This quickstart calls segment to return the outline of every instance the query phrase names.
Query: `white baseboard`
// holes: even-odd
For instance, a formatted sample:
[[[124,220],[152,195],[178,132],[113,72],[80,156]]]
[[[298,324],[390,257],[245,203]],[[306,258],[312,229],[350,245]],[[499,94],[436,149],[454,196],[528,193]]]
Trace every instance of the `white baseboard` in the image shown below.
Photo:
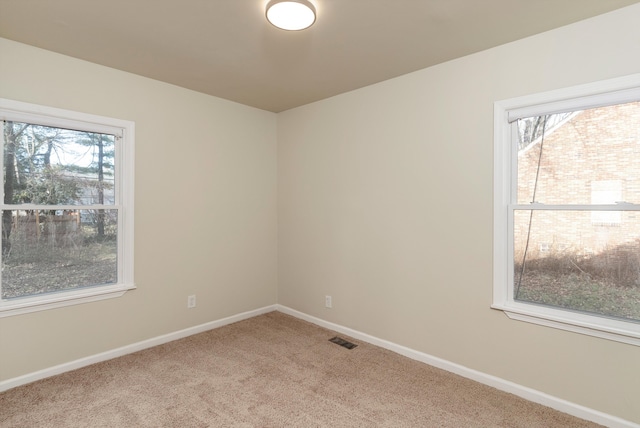
[[[233,323],[277,310],[277,305],[271,305],[266,307],[238,314],[225,318],[192,327],[146,340],[80,359],[10,379],[0,382],[0,392],[22,385],[80,368],[93,364],[122,356],[166,343]]]
[[[328,329],[391,351],[407,357],[467,378],[523,398],[529,401],[537,403],[574,416],[612,428],[640,428],[639,424],[555,397],[550,395],[506,380],[498,377],[483,373],[449,361],[421,352],[336,324],[306,314],[278,304],[276,310]]]
[[[394,352],[412,359],[456,374],[481,383],[574,416],[613,428],[640,428],[638,424],[567,401],[527,387],[427,354],[336,324],[303,313],[282,305],[276,304],[174,332],[87,357],[0,382],[0,392],[25,384],[97,363],[149,348],[247,319],[273,311],[278,311],[312,323],[325,328]]]

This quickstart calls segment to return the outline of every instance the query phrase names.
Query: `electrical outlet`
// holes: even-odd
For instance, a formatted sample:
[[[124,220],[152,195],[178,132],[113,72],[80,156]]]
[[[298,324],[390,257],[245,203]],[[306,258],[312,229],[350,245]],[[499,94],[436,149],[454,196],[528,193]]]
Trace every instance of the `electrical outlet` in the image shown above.
[[[196,295],[189,295],[187,301],[187,308],[195,308],[196,306]]]
[[[325,307],[328,308],[332,308],[332,297],[327,295],[326,297],[325,295]]]

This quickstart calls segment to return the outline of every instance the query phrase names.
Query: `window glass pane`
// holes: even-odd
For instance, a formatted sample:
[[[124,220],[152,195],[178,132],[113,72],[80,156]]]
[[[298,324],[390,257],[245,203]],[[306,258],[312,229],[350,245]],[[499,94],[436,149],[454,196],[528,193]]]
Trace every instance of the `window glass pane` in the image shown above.
[[[117,210],[80,210],[67,211],[55,210],[6,210],[2,212],[2,299],[9,299],[90,286],[113,284],[117,282]]]
[[[4,160],[3,164],[5,204],[79,205],[100,204],[114,205],[114,170],[115,136],[111,135],[7,121],[4,125]]]
[[[522,301],[612,317],[640,321],[640,211],[607,211],[617,214],[620,222],[614,225],[604,225],[592,222],[594,211],[515,210],[514,215],[514,299]]]
[[[623,201],[640,204],[640,101],[561,114],[531,117],[518,120],[518,154],[517,158],[518,174],[517,203],[524,204],[534,201],[546,204],[597,204]]]

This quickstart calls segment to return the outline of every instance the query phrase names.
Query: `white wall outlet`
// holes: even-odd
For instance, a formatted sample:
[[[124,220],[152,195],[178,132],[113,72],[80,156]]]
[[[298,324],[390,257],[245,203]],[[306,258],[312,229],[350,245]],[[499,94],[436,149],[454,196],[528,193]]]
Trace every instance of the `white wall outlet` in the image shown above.
[[[195,308],[196,306],[196,295],[189,295],[187,301],[187,308]]]
[[[325,307],[328,308],[332,308],[332,297],[327,295],[326,297],[325,295]]]

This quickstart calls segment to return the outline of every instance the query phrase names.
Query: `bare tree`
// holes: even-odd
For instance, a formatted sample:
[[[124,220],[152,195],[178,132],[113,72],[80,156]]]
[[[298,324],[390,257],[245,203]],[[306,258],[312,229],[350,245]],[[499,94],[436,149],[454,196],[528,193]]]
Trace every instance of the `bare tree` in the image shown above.
[[[4,151],[4,204],[10,204],[14,202],[15,192],[18,182],[18,173],[16,152],[20,138],[30,125],[28,124],[16,124],[10,121],[5,122],[4,131],[5,144]],[[11,237],[13,211],[9,210],[4,210],[2,214],[2,254],[6,255],[10,253],[11,247],[10,235]]]

